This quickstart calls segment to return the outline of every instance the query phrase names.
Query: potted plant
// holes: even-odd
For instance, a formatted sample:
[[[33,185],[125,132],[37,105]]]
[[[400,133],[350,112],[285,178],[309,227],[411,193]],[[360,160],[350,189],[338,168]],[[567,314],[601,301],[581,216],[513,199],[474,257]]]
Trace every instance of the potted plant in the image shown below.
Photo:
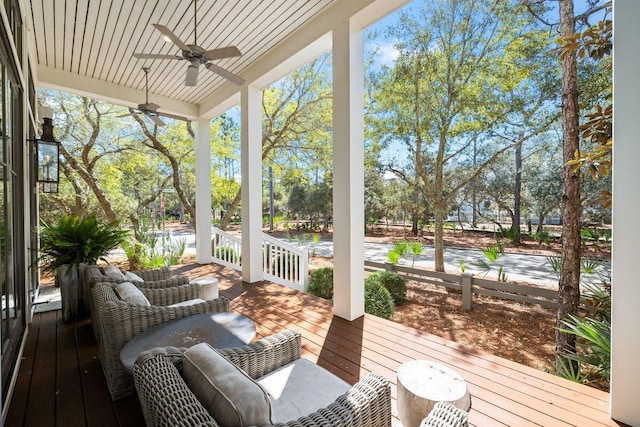
[[[82,218],[75,216],[64,215],[52,224],[43,223],[41,228],[40,243],[41,260],[45,271],[54,271],[56,284],[61,290],[63,315],[63,321],[72,319],[85,312],[85,300],[88,296],[88,290],[85,291],[78,268],[83,264],[94,264],[105,256],[109,251],[122,243],[128,237],[128,231],[120,229],[118,222],[104,223],[93,214]]]

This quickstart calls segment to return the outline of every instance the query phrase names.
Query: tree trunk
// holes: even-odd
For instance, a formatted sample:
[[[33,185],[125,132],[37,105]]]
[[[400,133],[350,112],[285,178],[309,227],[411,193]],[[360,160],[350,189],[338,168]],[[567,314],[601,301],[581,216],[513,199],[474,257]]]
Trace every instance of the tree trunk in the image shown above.
[[[416,182],[414,186],[413,202],[412,223],[412,235],[417,236],[419,231],[418,228],[418,216],[419,202],[419,198],[417,178],[416,177]]]
[[[473,178],[470,183],[471,185],[472,197],[472,228],[477,228],[478,205],[477,198],[477,178]],[[475,138],[473,141],[473,164],[474,170],[476,169],[477,159],[477,141]]]
[[[513,243],[517,246],[521,245],[520,220],[521,190],[522,153],[522,144],[517,144],[515,148],[515,163],[516,169],[515,173],[514,196],[513,221],[512,220]]]
[[[443,251],[444,245],[443,239],[444,231],[444,224],[445,208],[439,202],[434,205],[434,217],[435,221],[434,228],[434,248],[435,270],[439,272],[445,272]]]
[[[241,190],[239,189],[236,195],[231,203],[230,203],[221,220],[220,227],[222,230],[226,230],[228,227],[232,217],[239,205],[241,200]]]
[[[574,159],[574,154],[579,148],[579,118],[577,72],[577,60],[575,51],[567,51],[562,58],[562,113],[563,135],[563,157],[565,164],[563,173],[562,218],[563,222],[562,245],[563,260],[561,273],[559,281],[559,305],[556,318],[556,327],[563,327],[562,321],[570,314],[577,314],[580,297],[580,229],[579,225],[580,211],[580,186],[579,175],[574,172],[574,167],[565,163],[569,161]],[[563,39],[575,35],[575,22],[573,6],[573,0],[560,0],[559,4],[560,18],[560,34]],[[575,335],[563,333],[556,329],[556,355],[575,350]]]

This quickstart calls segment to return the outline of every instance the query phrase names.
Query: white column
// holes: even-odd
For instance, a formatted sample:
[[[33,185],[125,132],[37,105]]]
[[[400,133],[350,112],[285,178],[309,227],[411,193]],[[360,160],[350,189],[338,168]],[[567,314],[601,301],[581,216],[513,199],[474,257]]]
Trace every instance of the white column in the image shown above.
[[[195,208],[196,212],[196,262],[202,264],[213,262],[211,249],[212,233],[211,226],[212,222],[211,205],[211,154],[210,131],[210,120],[206,119],[198,119],[195,124],[195,161],[196,183]]]
[[[248,86],[241,90],[241,171],[242,177],[241,190],[242,209],[241,213],[242,231],[242,278],[244,282],[252,283],[263,280],[262,263],[262,130],[262,92],[254,87]]]
[[[354,320],[364,314],[364,128],[364,67],[363,28],[352,22],[342,22],[333,30],[333,152],[333,229],[334,251],[334,314],[347,320]]]
[[[640,1],[615,1],[614,14],[614,34],[615,46],[614,69],[614,135],[612,273],[611,411],[612,418],[630,425],[640,426],[640,370],[637,365],[640,352],[640,294],[638,264],[638,243],[640,239],[640,225],[637,218],[640,207],[640,190],[638,192],[640,148],[638,141],[640,130],[638,99],[640,99],[640,81],[637,76],[640,65],[640,28],[637,24],[637,19],[640,15]]]

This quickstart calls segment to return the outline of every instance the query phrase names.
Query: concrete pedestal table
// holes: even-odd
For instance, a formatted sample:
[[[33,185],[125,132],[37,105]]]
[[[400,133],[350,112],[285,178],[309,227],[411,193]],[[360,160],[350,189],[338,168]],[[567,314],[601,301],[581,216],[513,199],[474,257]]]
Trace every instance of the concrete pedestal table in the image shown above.
[[[446,401],[467,412],[471,405],[471,398],[467,387],[462,377],[452,370],[442,365],[424,360],[413,360],[403,364],[398,368],[397,377],[397,402],[399,418],[405,427],[418,427],[423,419],[427,416],[438,401]]]
[[[157,347],[171,346],[181,348],[188,348],[198,343],[205,342],[216,348],[225,348],[241,346],[250,342],[256,335],[255,325],[250,319],[239,314],[226,312],[224,313],[210,313],[196,314],[168,321],[152,327],[133,337],[123,348],[120,354],[121,361],[126,371],[132,374],[132,367],[140,352]]]

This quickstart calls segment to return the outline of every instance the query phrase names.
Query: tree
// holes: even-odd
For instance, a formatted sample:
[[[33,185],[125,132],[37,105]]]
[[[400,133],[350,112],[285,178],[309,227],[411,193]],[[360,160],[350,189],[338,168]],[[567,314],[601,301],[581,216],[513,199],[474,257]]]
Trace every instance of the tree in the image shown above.
[[[146,139],[141,139],[140,142],[150,148],[155,150],[165,157],[169,164],[170,168],[170,175],[173,189],[176,191],[182,205],[187,211],[195,224],[196,215],[195,206],[187,196],[182,184],[180,168],[182,159],[188,156],[193,157],[194,147],[191,143],[195,137],[189,121],[185,123],[187,131],[186,133],[176,134],[171,135],[168,131],[161,132],[156,124],[151,129],[144,120],[136,114],[131,115],[140,127]],[[163,140],[174,143],[171,150]],[[183,144],[176,144],[179,140]],[[171,141],[171,136],[173,136],[174,141]],[[187,137],[189,142],[185,144]]]
[[[561,204],[562,190],[562,164],[561,153],[549,152],[543,152],[535,155],[524,170],[524,178],[526,185],[526,196],[529,202],[531,215],[538,219],[537,229],[536,232],[541,232],[544,219],[554,210],[559,208]]]
[[[562,68],[562,116],[563,138],[563,156],[564,162],[563,175],[562,217],[563,225],[562,248],[564,254],[559,282],[559,306],[556,317],[556,353],[559,357],[575,351],[575,336],[562,331],[563,321],[570,315],[576,315],[580,300],[580,183],[579,164],[590,163],[590,156],[581,154],[579,118],[580,117],[579,74],[576,40],[582,38],[576,32],[576,24],[588,24],[589,19],[594,13],[602,11],[610,7],[611,3],[598,0],[588,0],[587,10],[579,15],[575,14],[573,0],[558,0],[559,20],[558,29],[561,39],[560,59]],[[596,56],[601,57],[611,51],[610,39],[606,24],[602,24],[602,32],[592,30],[592,34],[601,34],[593,38]],[[606,136],[597,140],[602,142],[599,149],[593,157],[598,163],[602,160],[602,168],[598,171],[608,173],[611,163],[607,161],[611,147],[611,139]],[[542,16],[544,1],[527,0],[523,2],[534,16],[549,25]],[[606,107],[591,118],[600,116],[606,132],[609,114]],[[584,49],[580,56],[584,58]],[[572,362],[577,368],[577,362]]]
[[[306,204],[307,196],[307,187],[300,185],[294,185],[291,189],[289,196],[287,205],[290,213],[298,219],[303,215],[304,215],[308,212]]]
[[[225,113],[213,119],[210,126],[212,138],[211,139],[212,154],[211,181],[212,197],[211,204],[214,209],[218,208],[222,209],[221,220],[224,215],[224,212],[229,211],[229,204],[234,200],[240,189],[240,185],[236,180],[236,176],[239,172],[240,158],[240,131],[238,123],[232,118],[230,114]],[[229,212],[229,216],[235,214],[235,212]]]
[[[158,200],[171,181],[181,189],[181,175],[193,176],[193,168],[185,167],[193,162],[193,138],[180,122],[170,123],[162,130],[147,128],[144,122],[140,125],[154,141],[146,138],[144,133],[135,126],[130,126],[131,118],[119,117],[125,109],[107,103],[56,91],[44,90],[39,94],[44,104],[55,105],[55,109],[62,112],[55,117],[63,131],[56,134],[61,143],[61,170],[64,177],[59,186],[61,193],[41,198],[42,203],[54,203],[61,209],[53,211],[42,209],[43,215],[59,216],[60,211],[80,215],[98,213],[108,221],[127,218],[137,234],[141,218],[149,216],[149,210]],[[193,194],[187,195],[185,190],[184,198],[192,199]]]
[[[365,186],[364,201],[365,212],[364,213],[366,222],[370,225],[371,229],[381,219],[385,216],[386,208],[384,201],[384,192],[385,184],[381,174],[376,170],[372,168],[366,168],[365,173],[364,182]]]
[[[285,165],[296,165],[310,173],[324,174],[329,168],[331,156],[331,108],[332,94],[329,75],[330,67],[329,54],[324,54],[293,72],[263,91],[263,116],[262,159],[265,165],[272,166],[277,177]],[[221,228],[225,228],[240,203],[240,191],[238,191],[221,223]]]
[[[314,229],[314,219],[323,219],[323,231],[328,231],[329,222],[333,211],[332,198],[332,187],[329,182],[320,182],[322,183],[313,184],[306,195],[305,203],[311,220],[311,228]]]
[[[511,112],[518,108],[509,95],[520,85],[525,85],[538,70],[526,59],[531,52],[545,48],[540,43],[540,31],[515,0],[507,4],[487,0],[429,1],[418,13],[404,14],[398,25],[389,31],[389,36],[398,40],[396,47],[400,54],[393,69],[380,72],[377,101],[386,116],[388,137],[404,141],[412,158],[412,164],[433,209],[435,221],[435,269],[444,272],[443,243],[444,220],[457,193],[477,176],[502,153],[514,147],[517,143],[492,135],[492,130],[500,127]],[[473,149],[482,146],[489,154],[481,161],[462,170],[462,174],[446,175],[447,167],[471,157]]]

